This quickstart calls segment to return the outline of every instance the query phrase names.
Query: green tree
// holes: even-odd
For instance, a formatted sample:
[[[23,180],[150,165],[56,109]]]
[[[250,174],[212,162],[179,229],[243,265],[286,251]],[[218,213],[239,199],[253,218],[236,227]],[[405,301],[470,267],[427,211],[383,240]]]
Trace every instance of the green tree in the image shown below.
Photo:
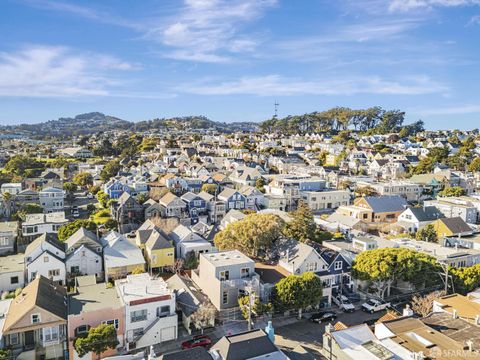
[[[457,186],[453,186],[455,187],[448,187],[441,191],[440,191],[438,195],[442,197],[456,197],[465,195],[465,189],[462,188]]]
[[[278,239],[281,235],[284,224],[283,220],[277,216],[272,214],[260,214],[257,213],[248,215],[243,219],[230,224],[223,230],[216,234],[214,238],[214,242],[216,247],[221,250],[230,250],[237,249],[248,256],[257,257],[266,253],[274,241]]]
[[[4,349],[0,349],[0,360],[8,360],[12,359],[12,355],[10,350]]]
[[[111,178],[117,175],[121,168],[119,160],[115,159],[110,161],[106,163],[102,170],[100,174],[100,176],[103,181],[107,181]]]
[[[270,303],[262,303],[258,297],[255,297],[251,311],[251,318],[257,318],[267,313],[271,313],[273,310],[273,305]],[[250,296],[246,295],[247,296],[242,296],[238,298],[238,303],[244,319],[248,320],[248,309],[250,305]]]
[[[79,172],[81,173],[77,173],[73,178],[73,182],[79,186],[85,187],[91,185],[93,185],[93,178],[91,174],[86,172]]]
[[[473,266],[467,267],[453,268],[449,268],[449,272],[453,278],[455,291],[461,294],[465,295],[470,292],[480,287],[480,264],[478,264]]]
[[[255,187],[262,192],[265,192],[264,186],[267,184],[264,178],[262,177],[258,177],[255,183]]]
[[[215,184],[203,184],[201,188],[201,191],[204,191],[214,196],[217,191],[217,185]]]
[[[28,155],[18,154],[20,155],[15,155],[9,159],[4,168],[6,172],[15,175],[22,176],[26,176],[26,172],[30,169],[30,175],[32,175],[32,171],[37,173],[42,171],[46,168],[43,163],[38,161],[34,158]]]
[[[296,210],[290,213],[292,220],[285,225],[284,232],[285,236],[289,237],[301,242],[313,241],[316,242],[321,242],[319,234],[319,230],[314,220],[313,214],[311,210],[305,202],[301,201],[298,204],[298,205]]]
[[[196,253],[192,250],[193,251],[189,251],[185,256],[184,267],[186,269],[196,269],[198,266],[198,261]]]
[[[274,298],[282,308],[290,310],[296,308],[299,312],[299,317],[301,317],[301,310],[311,306],[315,306],[319,305],[322,295],[322,283],[319,277],[318,277],[312,272],[306,272],[301,275],[291,275],[284,278],[275,285],[274,292]]]
[[[87,220],[83,220],[79,219],[61,226],[58,230],[58,239],[62,241],[65,241],[79,229],[83,227],[84,228],[91,231],[96,231],[97,226],[96,225],[93,221]]]
[[[470,164],[468,166],[468,170],[472,172],[479,172],[480,170],[480,157],[476,157],[476,158],[472,160]]]
[[[38,204],[31,203],[27,203],[20,208],[14,216],[15,219],[20,219],[25,220],[27,214],[34,214],[43,213],[43,208]]]
[[[138,195],[136,199],[137,199],[137,200],[140,204],[144,204],[149,198],[149,197],[148,193],[142,193]]]
[[[104,191],[100,190],[101,191],[98,191],[96,195],[97,199],[102,207],[106,208],[108,206],[109,196]]]
[[[422,229],[418,230],[415,236],[416,240],[430,242],[438,242],[438,236],[436,231],[433,225],[429,224],[422,228]]]
[[[114,326],[112,325],[101,324],[96,327],[90,328],[88,332],[85,336],[80,336],[75,339],[74,345],[75,349],[80,357],[82,357],[91,352],[92,352],[99,356],[104,352],[109,349],[114,349],[119,343],[117,337],[117,333]]]
[[[420,287],[431,286],[438,283],[437,274],[440,269],[434,257],[405,248],[383,248],[363,252],[358,255],[353,263],[352,274],[357,279],[371,282],[377,296],[383,299],[390,291],[391,286],[398,280],[406,281]]]
[[[77,184],[76,184],[72,182],[65,182],[63,185],[63,189],[69,193],[72,193],[77,190],[78,187]]]

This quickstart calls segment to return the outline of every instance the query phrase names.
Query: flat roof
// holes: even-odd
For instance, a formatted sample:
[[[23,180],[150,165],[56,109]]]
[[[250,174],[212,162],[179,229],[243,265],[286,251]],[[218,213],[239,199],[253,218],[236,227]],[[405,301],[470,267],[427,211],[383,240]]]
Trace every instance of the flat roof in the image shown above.
[[[24,270],[24,256],[23,252],[18,254],[6,256],[0,258],[0,274],[6,273],[17,272],[23,272]]]
[[[77,287],[78,294],[70,296],[69,301],[69,315],[77,315],[86,312],[94,311],[104,309],[119,308],[123,306],[114,287],[108,288],[106,283],[100,283],[98,284],[86,285]]]
[[[167,283],[161,278],[153,278],[147,273],[141,273],[143,274],[129,275],[124,279],[116,280],[115,283],[118,293],[124,303],[129,303],[133,301],[159,297],[162,296],[167,296],[171,297],[173,293],[173,290],[169,289]]]
[[[226,251],[215,253],[205,253],[199,255],[206,259],[210,263],[215,266],[223,266],[241,264],[250,263],[254,264],[254,261],[239,251],[237,250],[232,250],[230,251]]]

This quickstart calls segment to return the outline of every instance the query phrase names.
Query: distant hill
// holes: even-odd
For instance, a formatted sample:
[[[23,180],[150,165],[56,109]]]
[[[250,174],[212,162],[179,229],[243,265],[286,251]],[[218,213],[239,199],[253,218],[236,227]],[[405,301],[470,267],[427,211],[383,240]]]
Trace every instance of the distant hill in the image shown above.
[[[19,134],[38,137],[55,136],[68,137],[74,135],[89,135],[112,130],[146,131],[156,129],[194,130],[197,129],[214,129],[218,131],[227,132],[246,130],[255,130],[259,124],[249,122],[227,123],[215,122],[203,116],[194,116],[157,119],[142,121],[136,123],[128,121],[112,116],[97,112],[91,112],[72,117],[58,119],[36,124],[25,124],[4,126],[0,126],[0,133],[5,134]]]

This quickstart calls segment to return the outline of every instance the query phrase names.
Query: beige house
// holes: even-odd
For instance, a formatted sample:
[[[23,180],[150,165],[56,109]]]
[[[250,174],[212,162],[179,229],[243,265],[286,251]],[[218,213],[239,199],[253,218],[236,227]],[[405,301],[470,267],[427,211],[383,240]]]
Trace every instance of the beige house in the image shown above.
[[[12,301],[4,322],[3,333],[6,346],[11,348],[17,359],[63,359],[66,346],[67,306],[65,302],[66,294],[65,289],[44,277],[40,276],[26,286],[20,294]]]

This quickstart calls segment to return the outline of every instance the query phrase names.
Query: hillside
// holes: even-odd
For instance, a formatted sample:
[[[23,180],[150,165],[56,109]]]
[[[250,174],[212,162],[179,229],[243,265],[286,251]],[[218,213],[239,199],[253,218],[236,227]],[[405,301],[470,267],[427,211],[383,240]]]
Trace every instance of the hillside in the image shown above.
[[[93,112],[78,115],[72,118],[68,117],[36,124],[25,124],[5,126],[0,126],[0,134],[17,134],[40,138],[47,136],[54,136],[65,137],[83,135],[92,135],[101,132],[116,130],[146,131],[151,130],[166,130],[170,129],[181,130],[211,129],[223,132],[229,132],[247,130],[256,130],[257,123],[242,122],[236,123],[222,123],[213,121],[203,116],[194,116],[157,119],[142,121],[136,123],[128,121],[112,116],[97,112]]]

